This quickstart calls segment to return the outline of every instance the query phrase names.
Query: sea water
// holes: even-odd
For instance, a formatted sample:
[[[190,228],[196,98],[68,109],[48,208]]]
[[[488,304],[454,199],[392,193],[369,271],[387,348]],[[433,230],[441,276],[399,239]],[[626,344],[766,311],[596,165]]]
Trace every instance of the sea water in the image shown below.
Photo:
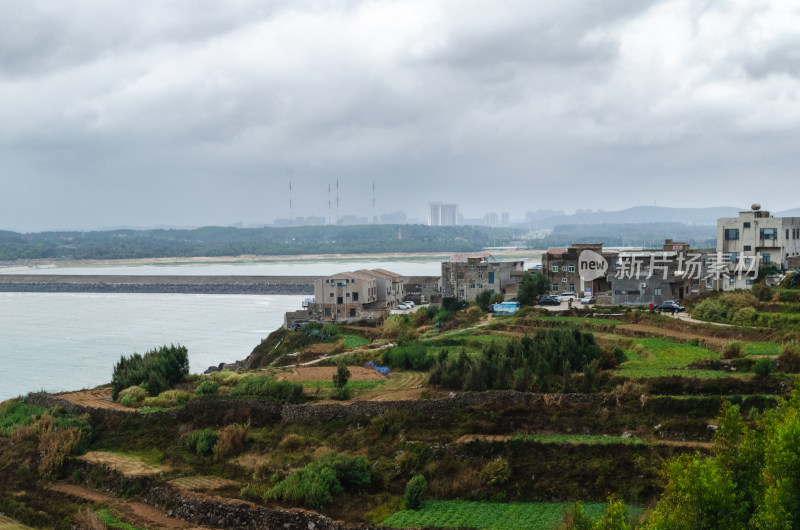
[[[110,381],[114,365],[123,354],[142,353],[165,344],[180,344],[188,348],[191,372],[199,373],[211,365],[244,359],[263,338],[282,325],[284,312],[300,309],[304,296],[274,295],[107,294],[73,293],[0,293],[0,401],[37,390],[56,391],[90,388]]]

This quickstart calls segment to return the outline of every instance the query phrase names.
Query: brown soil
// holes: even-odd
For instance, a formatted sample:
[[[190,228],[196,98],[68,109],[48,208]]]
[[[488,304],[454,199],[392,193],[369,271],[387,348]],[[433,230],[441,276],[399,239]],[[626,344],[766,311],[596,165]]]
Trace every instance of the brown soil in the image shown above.
[[[92,451],[76,458],[94,464],[103,464],[113,469],[126,476],[142,476],[155,475],[167,471],[167,468],[147,465],[136,458],[131,456],[114,454],[109,452]]]
[[[300,366],[298,367],[292,367],[288,372],[278,372],[275,376],[277,380],[284,380],[296,382],[307,381],[331,381],[333,376],[337,372],[337,367]],[[358,366],[359,367],[348,367],[351,381],[387,380],[386,377],[374,370]]]
[[[122,406],[118,403],[111,401],[112,395],[112,391],[110,387],[101,387],[90,390],[85,390],[74,392],[59,394],[58,397],[65,399],[78,405],[100,408],[122,410],[128,412],[134,412],[134,409]]]
[[[53,484],[49,489],[92,502],[109,504],[114,510],[122,515],[124,519],[133,521],[138,524],[142,524],[149,528],[172,529],[202,528],[180,519],[167,517],[163,511],[150,505],[135,501],[123,501],[111,496],[82,486],[67,484]]]

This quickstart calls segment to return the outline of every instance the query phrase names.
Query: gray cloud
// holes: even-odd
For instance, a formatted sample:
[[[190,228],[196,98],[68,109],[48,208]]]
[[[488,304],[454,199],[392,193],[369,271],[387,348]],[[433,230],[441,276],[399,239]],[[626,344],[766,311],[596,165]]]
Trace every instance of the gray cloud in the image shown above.
[[[777,188],[794,184],[800,115],[794,29],[800,21],[797,10],[763,1],[746,5],[690,2],[486,2],[455,0],[273,2],[150,2],[84,2],[76,5],[35,2],[0,8],[0,228],[26,230],[123,225],[258,223],[288,215],[288,180],[293,179],[295,215],[326,215],[328,184],[340,179],[342,213],[371,213],[369,187],[376,181],[379,212],[401,209],[421,219],[428,200],[458,201],[469,218],[490,211],[511,211],[514,218],[531,208],[615,208],[652,203],[693,206],[750,204],[754,199],[775,210],[798,206],[785,194],[754,195],[753,182],[768,177]]]

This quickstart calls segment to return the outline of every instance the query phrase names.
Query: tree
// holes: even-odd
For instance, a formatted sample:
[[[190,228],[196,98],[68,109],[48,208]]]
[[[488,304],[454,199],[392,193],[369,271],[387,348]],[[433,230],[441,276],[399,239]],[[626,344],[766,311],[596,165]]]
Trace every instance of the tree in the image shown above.
[[[337,372],[333,376],[333,382],[334,386],[338,389],[342,388],[346,385],[348,381],[350,376],[350,372],[348,368],[343,364],[339,364],[337,368]]]
[[[482,311],[486,311],[491,301],[492,296],[489,290],[483,290],[476,296],[475,301],[476,306],[480,308]]]
[[[414,475],[409,481],[406,486],[404,496],[404,500],[406,509],[417,510],[421,507],[423,494],[427,488],[427,481],[423,475]]]
[[[525,272],[521,281],[517,297],[517,299],[521,305],[534,305],[540,296],[548,292],[549,288],[549,279],[539,272]]]

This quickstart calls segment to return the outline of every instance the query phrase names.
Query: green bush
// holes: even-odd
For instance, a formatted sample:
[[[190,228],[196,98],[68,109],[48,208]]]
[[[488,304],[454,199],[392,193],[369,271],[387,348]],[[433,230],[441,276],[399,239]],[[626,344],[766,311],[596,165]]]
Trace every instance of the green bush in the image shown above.
[[[406,509],[415,510],[420,510],[422,503],[422,498],[427,488],[427,481],[423,475],[414,475],[409,481],[406,486],[404,494],[404,500]]]
[[[143,401],[143,406],[147,407],[170,408],[185,405],[189,401],[191,396],[188,392],[177,390],[167,390],[154,397],[148,397]]]
[[[333,500],[333,496],[344,491],[359,491],[371,483],[371,476],[368,463],[364,457],[339,454],[330,454],[319,459],[294,472],[267,492],[265,496],[266,500],[278,500],[291,503],[298,503],[311,508],[322,509]]]
[[[128,407],[135,407],[140,405],[149,396],[146,390],[138,386],[132,386],[120,391],[118,395],[118,400],[121,405]]]
[[[774,369],[774,364],[773,359],[769,358],[760,358],[754,363],[753,370],[757,375],[765,377],[770,375]]]
[[[434,363],[434,357],[427,353],[427,348],[418,342],[414,342],[400,346],[396,346],[385,351],[382,358],[383,364],[387,365],[394,369],[400,369],[420,371],[426,370]]]
[[[742,357],[744,354],[744,344],[740,341],[734,340],[729,342],[725,345],[723,349],[722,356],[725,359],[734,359]]]
[[[482,477],[485,481],[487,485],[492,485],[496,484],[501,485],[506,483],[511,478],[511,470],[508,462],[505,458],[497,457],[497,458],[487,463],[482,472]]]
[[[264,398],[280,402],[301,403],[304,397],[302,385],[285,381],[277,381],[273,378],[269,376],[251,376],[240,381],[231,391],[230,395],[233,397],[253,397]]]
[[[120,391],[131,386],[140,386],[146,389],[151,396],[155,396],[177,383],[184,381],[189,372],[188,353],[186,347],[173,345],[165,346],[152,350],[142,355],[135,353],[129,357],[122,356],[120,360],[114,367],[112,377],[112,398],[117,399]]]
[[[346,387],[339,387],[334,389],[330,396],[332,399],[339,400],[349,400],[351,396],[350,388],[345,386]]]
[[[199,455],[207,455],[211,453],[218,439],[217,433],[212,429],[206,429],[198,431],[194,431],[188,434],[185,439],[186,446],[190,451]]]
[[[212,397],[217,395],[219,391],[219,386],[216,382],[209,380],[205,380],[198,385],[195,390],[195,395],[203,397]]]
[[[12,399],[0,405],[0,435],[5,436],[11,435],[17,427],[31,424],[47,410],[44,407],[28,404],[19,399]]]

